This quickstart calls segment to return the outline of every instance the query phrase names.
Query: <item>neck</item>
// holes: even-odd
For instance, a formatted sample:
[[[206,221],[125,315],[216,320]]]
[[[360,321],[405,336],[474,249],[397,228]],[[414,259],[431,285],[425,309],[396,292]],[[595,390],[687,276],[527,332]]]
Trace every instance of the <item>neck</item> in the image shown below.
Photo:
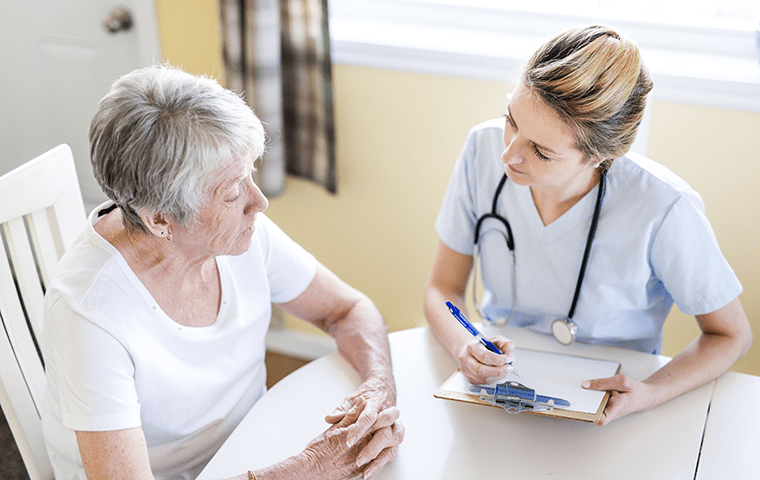
[[[600,175],[598,168],[590,168],[588,172],[577,175],[561,185],[551,185],[547,186],[539,185],[532,185],[530,188],[533,200],[544,225],[548,225],[560,217],[571,208],[579,201],[599,183]]]
[[[129,266],[165,313],[177,324],[194,327],[213,325],[216,320],[221,303],[221,285],[215,257],[196,253],[166,239],[144,234],[132,235],[122,225],[120,214],[114,211],[95,225],[95,230],[119,251]]]
[[[140,233],[134,234],[129,233],[122,223],[120,210],[116,209],[95,225],[95,230],[119,251],[135,274],[142,279],[146,277],[180,280],[198,278],[208,266],[213,258],[195,256],[189,255],[166,240],[152,235]]]

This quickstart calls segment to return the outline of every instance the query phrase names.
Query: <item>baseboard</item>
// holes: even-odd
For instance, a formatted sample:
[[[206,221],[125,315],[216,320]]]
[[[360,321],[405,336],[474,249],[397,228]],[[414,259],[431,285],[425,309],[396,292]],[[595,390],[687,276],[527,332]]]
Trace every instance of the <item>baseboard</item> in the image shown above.
[[[301,359],[308,360],[313,360],[336,351],[337,348],[334,340],[330,337],[303,332],[295,331],[284,328],[270,328],[266,336],[266,347],[268,351]]]

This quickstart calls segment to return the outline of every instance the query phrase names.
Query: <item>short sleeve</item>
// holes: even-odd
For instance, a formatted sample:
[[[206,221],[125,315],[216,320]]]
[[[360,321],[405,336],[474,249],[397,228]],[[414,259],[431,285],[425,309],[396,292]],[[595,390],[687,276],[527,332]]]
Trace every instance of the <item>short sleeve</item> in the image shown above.
[[[689,315],[698,315],[712,312],[726,305],[740,294],[742,290],[741,284],[720,250],[710,223],[704,214],[701,199],[683,196],[674,203],[654,236],[651,253],[651,260],[654,271],[681,311]]]
[[[49,347],[46,357],[48,361],[46,368],[56,369],[57,375],[48,379],[55,378],[56,384],[47,388],[56,388],[60,402],[62,423],[64,427],[82,431],[107,431],[141,426],[140,411],[134,380],[134,366],[124,345],[113,335],[97,324],[80,315],[60,297],[51,306],[48,313],[51,319],[46,325],[45,334]]]
[[[477,147],[474,140],[475,133],[471,131],[456,163],[443,200],[435,225],[436,230],[441,241],[452,250],[465,255],[472,255],[474,251],[474,231],[477,220],[475,205],[476,199],[475,188],[476,176],[474,162],[477,152]]]
[[[281,230],[273,221],[263,214],[259,214],[257,230],[262,236],[261,241],[266,269],[271,293],[271,301],[275,303],[285,303],[294,299],[306,290],[316,275],[317,261],[313,256]]]

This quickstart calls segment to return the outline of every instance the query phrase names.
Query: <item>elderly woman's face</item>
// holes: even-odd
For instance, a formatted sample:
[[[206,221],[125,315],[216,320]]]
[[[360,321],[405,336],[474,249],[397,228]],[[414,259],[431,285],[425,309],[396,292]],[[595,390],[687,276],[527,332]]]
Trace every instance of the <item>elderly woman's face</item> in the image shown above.
[[[269,202],[252,179],[253,167],[253,159],[241,159],[220,167],[213,176],[204,201],[199,210],[196,221],[187,231],[187,238],[182,238],[183,243],[190,247],[213,256],[222,255],[240,255],[249,249],[255,228],[256,214],[265,210]]]

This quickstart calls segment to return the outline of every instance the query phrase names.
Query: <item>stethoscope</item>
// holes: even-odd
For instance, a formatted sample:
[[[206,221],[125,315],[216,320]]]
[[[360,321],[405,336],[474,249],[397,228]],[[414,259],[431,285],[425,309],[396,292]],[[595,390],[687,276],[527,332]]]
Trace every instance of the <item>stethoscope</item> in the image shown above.
[[[516,275],[514,245],[514,241],[510,225],[507,219],[497,213],[498,199],[508,177],[504,174],[494,194],[491,212],[482,215],[476,223],[474,239],[476,250],[475,267],[473,271],[474,278],[472,291],[475,308],[482,319],[490,324],[501,326],[508,324],[513,316],[516,303],[516,286],[515,279]],[[489,218],[496,219],[504,225],[507,235],[497,229],[504,237],[510,253],[512,296],[511,310],[508,319],[501,318],[493,320],[484,315],[477,300],[477,289],[478,265],[482,263],[479,244],[481,224]],[[605,174],[602,169],[591,225],[589,230],[583,258],[571,306],[567,316],[554,320],[551,326],[552,334],[557,341],[565,346],[573,343],[578,330],[576,325],[572,320],[577,304],[600,215],[605,182]]]

